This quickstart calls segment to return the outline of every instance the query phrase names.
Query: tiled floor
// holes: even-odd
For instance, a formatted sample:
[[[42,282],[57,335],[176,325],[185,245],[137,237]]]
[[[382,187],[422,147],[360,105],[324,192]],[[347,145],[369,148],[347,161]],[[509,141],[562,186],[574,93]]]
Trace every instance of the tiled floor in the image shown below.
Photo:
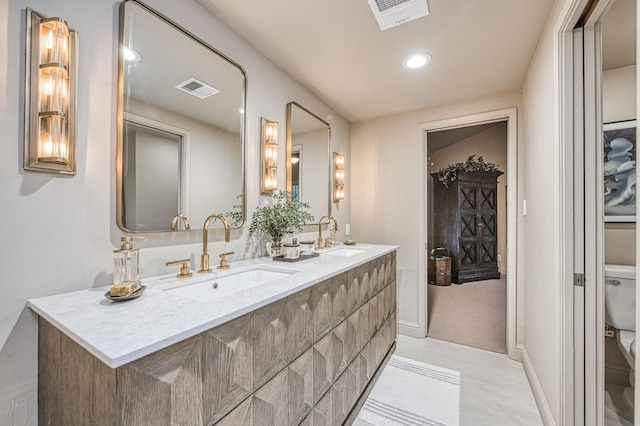
[[[521,364],[510,359],[505,355],[433,339],[417,339],[399,335],[395,354],[404,357],[453,370],[460,371],[461,387],[460,426],[489,426],[510,425],[536,426],[542,424],[530,387]],[[353,426],[369,426],[368,423],[357,420]]]

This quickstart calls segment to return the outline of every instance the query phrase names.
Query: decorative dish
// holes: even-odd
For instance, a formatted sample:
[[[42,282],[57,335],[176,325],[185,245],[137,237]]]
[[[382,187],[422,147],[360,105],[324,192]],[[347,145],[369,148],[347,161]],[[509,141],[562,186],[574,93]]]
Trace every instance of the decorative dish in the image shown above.
[[[142,295],[146,288],[146,286],[142,285],[140,289],[126,296],[111,296],[110,291],[107,291],[104,296],[107,299],[114,302],[120,302],[130,300],[137,298]]]
[[[349,239],[344,242],[347,245],[355,245],[356,243],[356,241],[351,239]]]

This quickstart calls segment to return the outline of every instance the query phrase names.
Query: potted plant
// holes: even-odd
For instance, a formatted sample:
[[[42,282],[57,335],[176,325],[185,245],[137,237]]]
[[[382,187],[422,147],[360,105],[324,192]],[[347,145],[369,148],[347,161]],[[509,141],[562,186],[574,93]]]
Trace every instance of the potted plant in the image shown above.
[[[310,204],[297,200],[293,200],[290,192],[286,191],[279,191],[273,194],[273,204],[257,207],[255,211],[253,212],[249,229],[249,237],[257,233],[262,234],[271,238],[271,252],[277,255],[281,246],[283,237],[291,232],[298,231],[302,231],[302,225],[315,219],[308,211]]]
[[[498,168],[498,167],[495,163],[485,162],[482,156],[479,156],[476,160],[475,155],[470,155],[464,163],[460,162],[450,165],[438,171],[438,179],[446,188],[452,182],[456,180],[458,172],[498,172],[502,173]]]

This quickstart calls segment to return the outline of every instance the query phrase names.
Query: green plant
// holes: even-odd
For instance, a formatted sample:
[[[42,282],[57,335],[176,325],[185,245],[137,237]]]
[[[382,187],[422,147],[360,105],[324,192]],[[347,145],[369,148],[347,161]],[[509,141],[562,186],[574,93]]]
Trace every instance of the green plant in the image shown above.
[[[229,221],[232,226],[239,226],[243,223],[244,219],[243,206],[243,194],[239,194],[236,198],[238,204],[232,205],[232,210],[225,213],[225,216]]]
[[[315,219],[308,211],[310,204],[296,200],[292,200],[290,191],[279,191],[273,194],[273,204],[259,207],[253,212],[249,229],[249,235],[252,236],[256,233],[261,233],[269,236],[275,244],[281,243],[283,237],[288,233],[295,231],[302,231],[302,225]]]
[[[450,183],[456,180],[458,172],[498,172],[502,173],[498,168],[498,167],[495,163],[485,162],[482,156],[479,156],[476,160],[475,155],[470,155],[464,163],[460,162],[450,165],[438,171],[438,180],[446,187],[448,187]]]

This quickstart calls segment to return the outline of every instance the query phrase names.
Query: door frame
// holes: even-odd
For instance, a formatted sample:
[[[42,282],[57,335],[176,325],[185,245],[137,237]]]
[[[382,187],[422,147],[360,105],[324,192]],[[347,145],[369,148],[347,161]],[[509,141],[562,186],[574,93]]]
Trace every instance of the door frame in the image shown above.
[[[427,210],[430,193],[428,166],[428,132],[439,131],[490,123],[495,122],[507,122],[507,284],[507,302],[506,341],[507,353],[510,358],[521,361],[522,357],[523,317],[523,290],[519,284],[522,280],[518,278],[519,271],[517,253],[517,231],[519,227],[518,208],[519,203],[518,194],[518,166],[517,145],[518,141],[517,108],[513,107],[504,109],[424,123],[419,125],[423,158],[422,159],[421,174],[423,189],[421,208],[422,227],[424,231],[420,233],[420,245],[423,251],[419,264],[419,321],[424,327],[424,335],[427,335],[428,326],[427,275],[428,237]]]
[[[562,424],[604,424],[604,225],[602,177],[602,66],[600,60],[600,20],[614,0],[601,0],[594,5],[587,0],[571,0],[564,9],[557,29],[558,45],[558,65],[561,185],[560,192],[560,221],[561,251],[559,277],[562,284],[561,299],[561,375],[560,380],[561,420]],[[574,273],[584,273],[585,287],[574,285]],[[574,38],[574,29],[582,19],[580,40]],[[582,61],[574,66],[577,50],[583,51]],[[583,17],[586,9],[590,9],[587,17]],[[576,225],[583,227],[576,231]]]

